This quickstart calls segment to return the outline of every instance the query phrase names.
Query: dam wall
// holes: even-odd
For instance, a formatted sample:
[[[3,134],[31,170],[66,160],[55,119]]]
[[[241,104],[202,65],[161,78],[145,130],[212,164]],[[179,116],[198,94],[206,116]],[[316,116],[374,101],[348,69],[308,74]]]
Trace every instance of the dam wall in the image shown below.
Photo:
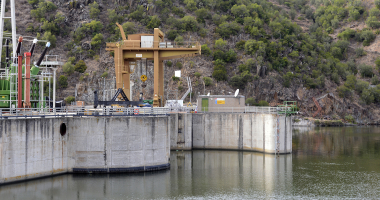
[[[0,184],[37,178],[65,173],[102,173],[150,171],[170,168],[170,150],[216,149],[255,151],[267,153],[292,153],[292,122],[291,117],[273,114],[239,113],[203,113],[199,114],[183,113],[175,113],[170,115],[152,116],[102,116],[35,118],[0,119]]]
[[[171,135],[171,150],[209,149],[232,150],[241,150],[254,151],[268,153],[278,153],[283,154],[292,152],[292,122],[291,117],[283,115],[254,113],[204,113],[192,114],[180,113],[175,124],[178,124],[178,131]],[[177,130],[177,125],[172,129]]]
[[[0,119],[0,184],[72,172],[96,173],[149,171],[169,168],[170,148],[171,118],[167,116],[144,117],[73,117],[51,118],[21,119]]]

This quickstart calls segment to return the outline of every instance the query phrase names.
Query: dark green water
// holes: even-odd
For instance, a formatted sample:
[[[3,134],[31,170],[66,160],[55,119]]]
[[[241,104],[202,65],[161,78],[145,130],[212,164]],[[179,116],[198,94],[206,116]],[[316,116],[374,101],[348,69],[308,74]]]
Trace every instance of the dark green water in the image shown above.
[[[293,154],[277,156],[252,152],[224,151],[207,151],[171,152],[171,170],[152,173],[100,175],[65,175],[8,185],[0,186],[0,199],[297,199],[301,198],[306,199],[375,199],[380,198],[380,127],[346,127],[342,128],[317,128],[313,129],[301,128],[295,129],[293,133]]]

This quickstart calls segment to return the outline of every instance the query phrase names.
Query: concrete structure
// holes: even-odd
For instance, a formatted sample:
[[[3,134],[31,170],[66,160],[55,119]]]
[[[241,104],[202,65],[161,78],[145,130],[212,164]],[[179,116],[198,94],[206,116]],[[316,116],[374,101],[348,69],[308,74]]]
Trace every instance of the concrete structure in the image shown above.
[[[285,117],[285,115],[268,114],[248,113],[199,113],[197,114],[177,114],[179,117],[173,119],[174,122],[170,128],[178,131],[173,131],[174,135],[170,135],[171,145],[171,150],[212,149],[241,150],[254,151],[266,153],[278,153],[283,154],[292,152],[292,121],[291,117]]]
[[[83,118],[75,117],[71,118],[27,119],[0,120],[0,183],[5,183],[70,172],[125,172],[148,171],[169,168],[170,148],[169,134],[171,134],[170,126],[172,118],[165,117],[97,117]]]
[[[204,113],[200,114],[182,113],[176,113],[169,116],[139,116],[109,117],[105,116],[93,117],[73,117],[22,119],[0,119],[0,184],[17,181],[64,173],[104,173],[149,171],[170,168],[170,150],[213,149],[243,150],[270,153],[292,153],[292,119],[284,115],[247,113]]]
[[[197,99],[198,109],[199,112],[244,112],[245,104],[245,96],[239,95],[236,96],[232,95],[199,95]]]

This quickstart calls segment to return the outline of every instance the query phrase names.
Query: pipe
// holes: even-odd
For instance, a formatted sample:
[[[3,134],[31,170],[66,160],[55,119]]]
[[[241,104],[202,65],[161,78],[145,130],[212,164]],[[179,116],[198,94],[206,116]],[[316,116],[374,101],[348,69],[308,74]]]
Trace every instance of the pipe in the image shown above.
[[[35,39],[34,38],[33,43],[29,52],[30,52],[31,55],[30,55],[32,58],[33,54],[35,48],[36,42],[37,44],[37,39]]]
[[[26,52],[24,53],[25,59],[25,78],[24,85],[25,83],[24,90],[24,106],[25,108],[29,108],[31,107],[30,98],[30,62],[31,54],[30,52]]]
[[[18,95],[18,108],[22,108],[22,56],[18,56],[18,80],[17,78],[18,84],[18,91],[17,89]]]

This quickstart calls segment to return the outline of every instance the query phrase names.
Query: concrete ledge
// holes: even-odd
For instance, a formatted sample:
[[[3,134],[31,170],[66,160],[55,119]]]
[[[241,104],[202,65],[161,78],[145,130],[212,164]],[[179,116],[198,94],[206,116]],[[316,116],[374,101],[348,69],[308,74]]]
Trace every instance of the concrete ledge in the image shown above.
[[[103,168],[73,168],[73,173],[132,173],[139,172],[156,171],[160,170],[169,169],[170,168],[170,164],[168,163],[166,164],[159,165],[147,166],[132,167],[126,168],[111,168],[107,169]]]

